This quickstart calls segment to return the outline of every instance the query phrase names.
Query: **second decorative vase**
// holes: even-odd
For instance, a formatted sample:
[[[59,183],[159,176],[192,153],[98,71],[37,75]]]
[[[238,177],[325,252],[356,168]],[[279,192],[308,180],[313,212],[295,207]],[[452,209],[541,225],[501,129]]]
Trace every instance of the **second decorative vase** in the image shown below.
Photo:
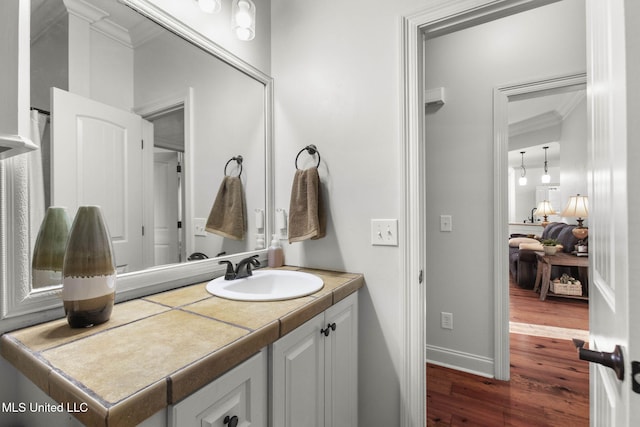
[[[65,207],[49,207],[47,210],[37,236],[33,252],[32,267],[32,288],[40,288],[62,284],[62,274],[63,262],[70,226],[70,221]]]
[[[115,298],[116,271],[110,233],[98,206],[80,206],[72,225],[64,258],[63,271],[63,284],[62,297],[67,321],[71,327],[87,327],[106,322],[110,317]]]
[[[553,255],[557,252],[557,246],[543,246],[544,253],[548,256]]]

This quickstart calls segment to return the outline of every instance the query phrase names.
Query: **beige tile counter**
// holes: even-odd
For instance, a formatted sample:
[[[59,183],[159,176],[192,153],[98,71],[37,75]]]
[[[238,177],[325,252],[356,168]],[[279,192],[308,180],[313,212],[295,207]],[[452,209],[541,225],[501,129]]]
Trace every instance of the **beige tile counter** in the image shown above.
[[[205,289],[206,282],[118,304],[114,308],[111,319],[104,324],[89,329],[71,329],[64,318],[5,334],[1,339],[1,355],[56,401],[65,404],[81,422],[91,425],[135,425],[171,404],[179,401],[276,340],[363,286],[363,275],[290,267],[283,268],[315,273],[324,280],[324,288],[309,296],[285,301],[263,302],[238,302],[212,296]]]

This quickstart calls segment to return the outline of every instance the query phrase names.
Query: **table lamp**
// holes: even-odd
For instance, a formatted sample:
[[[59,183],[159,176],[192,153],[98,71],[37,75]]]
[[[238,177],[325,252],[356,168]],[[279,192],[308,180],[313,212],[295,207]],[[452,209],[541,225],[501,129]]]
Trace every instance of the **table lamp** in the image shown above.
[[[588,200],[587,196],[582,196],[578,194],[575,196],[571,196],[566,206],[560,216],[567,217],[573,217],[577,218],[578,226],[574,228],[572,232],[575,237],[580,240],[585,240],[588,236],[588,229],[582,225],[584,218],[588,217]]]
[[[548,200],[544,200],[538,203],[535,213],[536,216],[542,216],[543,220],[541,223],[542,226],[545,227],[549,224],[547,216],[557,214],[551,205],[551,204]]]

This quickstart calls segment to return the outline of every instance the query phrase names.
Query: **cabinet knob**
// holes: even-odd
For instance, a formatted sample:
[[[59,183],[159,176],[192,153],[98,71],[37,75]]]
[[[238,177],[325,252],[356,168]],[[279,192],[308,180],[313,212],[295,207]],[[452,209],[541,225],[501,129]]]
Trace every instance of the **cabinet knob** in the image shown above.
[[[320,333],[325,335],[325,337],[329,335],[331,331],[335,331],[336,329],[336,324],[334,323],[329,323],[331,324],[327,324],[327,326],[325,329],[321,329]]]
[[[229,426],[230,427],[236,427],[238,424],[238,417],[234,415],[233,417],[226,416],[223,421],[224,424]]]

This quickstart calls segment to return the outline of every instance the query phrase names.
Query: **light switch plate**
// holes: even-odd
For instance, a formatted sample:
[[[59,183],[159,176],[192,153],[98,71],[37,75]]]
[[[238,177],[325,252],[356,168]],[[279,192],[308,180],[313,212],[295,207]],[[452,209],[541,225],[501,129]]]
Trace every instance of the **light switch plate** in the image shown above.
[[[452,216],[450,215],[440,215],[440,231],[445,232],[451,232],[452,230]]]
[[[206,223],[206,219],[204,218],[194,218],[193,221],[193,225],[194,235],[197,236],[206,236],[207,234],[205,229]]]
[[[398,246],[398,219],[371,219],[371,244],[375,245]]]

